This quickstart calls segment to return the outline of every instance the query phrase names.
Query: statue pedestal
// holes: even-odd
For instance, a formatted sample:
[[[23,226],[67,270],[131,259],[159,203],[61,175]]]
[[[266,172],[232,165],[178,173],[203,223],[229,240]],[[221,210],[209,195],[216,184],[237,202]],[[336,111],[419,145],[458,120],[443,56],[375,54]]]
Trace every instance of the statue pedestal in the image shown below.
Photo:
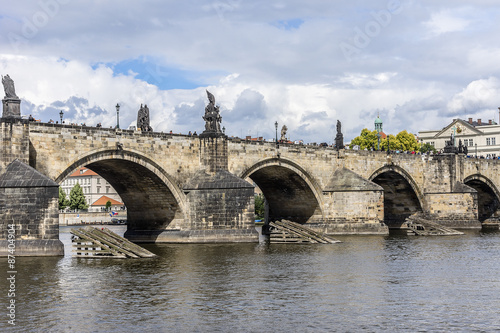
[[[20,106],[21,100],[18,98],[4,98],[2,101],[3,105],[3,109],[2,118],[21,118]]]

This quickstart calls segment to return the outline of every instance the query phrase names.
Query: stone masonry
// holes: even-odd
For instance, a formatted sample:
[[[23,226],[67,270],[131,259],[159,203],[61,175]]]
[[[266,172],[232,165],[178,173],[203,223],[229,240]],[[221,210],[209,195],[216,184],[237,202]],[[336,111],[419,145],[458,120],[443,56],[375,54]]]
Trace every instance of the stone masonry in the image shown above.
[[[6,256],[8,247],[7,243],[9,226],[15,226],[15,250],[14,255],[21,256],[45,255],[50,256],[64,254],[64,247],[59,238],[58,184],[19,160],[14,160],[0,177],[0,256]]]
[[[331,234],[387,234],[386,218],[396,219],[420,212],[429,219],[450,227],[479,228],[482,220],[499,217],[498,204],[500,180],[500,163],[496,160],[467,159],[463,155],[449,154],[426,156],[364,151],[339,150],[323,147],[281,144],[278,148],[274,143],[245,141],[220,135],[203,137],[173,134],[26,122],[19,119],[2,119],[0,126],[2,138],[0,169],[3,174],[8,164],[16,158],[58,183],[79,167],[87,166],[102,174],[119,192],[128,208],[129,234],[146,241],[192,241],[250,239],[245,236],[230,235],[225,238],[219,235],[234,233],[235,228],[250,233],[253,198],[250,194],[252,184],[241,181],[249,180],[259,186],[268,201],[269,219],[290,218]],[[216,206],[219,210],[218,214],[228,213],[226,220],[220,220],[212,213]],[[213,192],[208,192],[207,184],[217,184]],[[239,207],[231,211],[228,206]]]

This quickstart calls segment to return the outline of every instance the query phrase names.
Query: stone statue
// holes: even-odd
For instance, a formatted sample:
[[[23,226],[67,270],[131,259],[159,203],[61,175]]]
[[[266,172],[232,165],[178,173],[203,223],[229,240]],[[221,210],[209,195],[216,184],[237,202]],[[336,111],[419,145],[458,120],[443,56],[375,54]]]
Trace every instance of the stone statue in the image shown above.
[[[4,86],[5,94],[5,98],[13,98],[18,99],[18,98],[15,92],[14,82],[10,77],[8,74],[4,77],[2,74],[2,82]]]
[[[335,145],[337,149],[337,150],[342,149],[344,148],[343,139],[343,135],[341,132],[341,123],[338,119],[337,122],[336,128],[337,132],[335,140]]]
[[[206,121],[204,133],[222,133],[220,128],[220,124],[222,120],[220,113],[219,107],[215,105],[215,99],[213,94],[206,90],[208,99],[209,99],[209,103],[206,107],[204,116],[202,118]]]
[[[149,110],[146,104],[143,107],[142,103],[141,106],[138,112],[137,121],[137,128],[141,130],[142,131],[148,132],[152,132],[153,130],[150,125]]]
[[[281,137],[280,141],[282,142],[287,141],[286,136],[287,131],[288,129],[286,125],[283,125],[282,129],[281,130]]]
[[[21,118],[20,105],[21,101],[15,92],[14,83],[8,74],[5,76],[2,75],[2,81],[4,88],[5,96],[2,100],[3,107],[2,118]]]
[[[455,146],[455,138],[453,134],[454,133],[452,133],[449,141],[445,141],[445,147],[443,148],[443,152],[446,153],[451,153],[455,154],[459,153],[459,148]]]

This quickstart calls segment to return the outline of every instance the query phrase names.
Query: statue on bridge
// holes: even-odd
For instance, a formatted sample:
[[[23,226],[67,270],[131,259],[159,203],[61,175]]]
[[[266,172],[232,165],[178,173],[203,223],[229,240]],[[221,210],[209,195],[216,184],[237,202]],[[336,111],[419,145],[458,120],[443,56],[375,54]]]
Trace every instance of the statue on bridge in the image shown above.
[[[141,103],[141,106],[138,112],[137,121],[137,128],[141,130],[142,131],[148,132],[152,132],[153,130],[151,126],[150,127],[149,109],[145,103],[144,107]]]
[[[288,129],[286,125],[283,125],[282,129],[281,130],[281,135],[280,142],[285,142],[287,141],[286,136],[287,131]]]
[[[209,134],[207,133],[218,134],[222,134],[221,130],[220,125],[222,118],[220,114],[219,106],[215,106],[215,99],[213,94],[206,90],[208,99],[209,99],[209,103],[206,107],[204,116],[202,118],[206,121],[205,127],[205,131],[202,133]]]
[[[463,152],[461,147],[456,147],[455,144],[455,138],[453,134],[452,132],[449,141],[445,141],[445,146],[443,149],[443,153],[450,154],[456,154],[461,153]],[[462,145],[461,141],[460,139],[459,146],[461,146]]]
[[[337,150],[343,149],[344,148],[343,139],[343,135],[341,132],[341,123],[338,119],[337,122],[336,128],[337,132],[335,140],[335,145]]]
[[[2,83],[4,87],[5,94],[5,98],[9,98],[18,99],[18,97],[15,92],[14,82],[10,77],[8,74],[4,77],[2,74]]]
[[[3,107],[2,118],[14,118],[21,119],[21,115],[20,108],[21,99],[16,95],[15,91],[14,82],[7,73],[6,77],[2,75],[2,83],[4,87],[5,96],[2,100]]]

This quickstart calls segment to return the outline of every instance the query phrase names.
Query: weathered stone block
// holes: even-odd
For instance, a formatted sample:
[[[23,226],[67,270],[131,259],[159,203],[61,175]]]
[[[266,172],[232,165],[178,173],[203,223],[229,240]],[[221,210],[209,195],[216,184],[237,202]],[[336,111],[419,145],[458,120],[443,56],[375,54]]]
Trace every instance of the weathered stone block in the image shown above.
[[[58,211],[58,189],[59,185],[21,161],[16,160],[7,167],[5,174],[0,175],[0,200],[3,204],[0,207],[0,256],[7,256],[8,249],[9,230],[14,230],[15,242],[15,256],[31,256],[64,255],[64,246],[59,239]]]

